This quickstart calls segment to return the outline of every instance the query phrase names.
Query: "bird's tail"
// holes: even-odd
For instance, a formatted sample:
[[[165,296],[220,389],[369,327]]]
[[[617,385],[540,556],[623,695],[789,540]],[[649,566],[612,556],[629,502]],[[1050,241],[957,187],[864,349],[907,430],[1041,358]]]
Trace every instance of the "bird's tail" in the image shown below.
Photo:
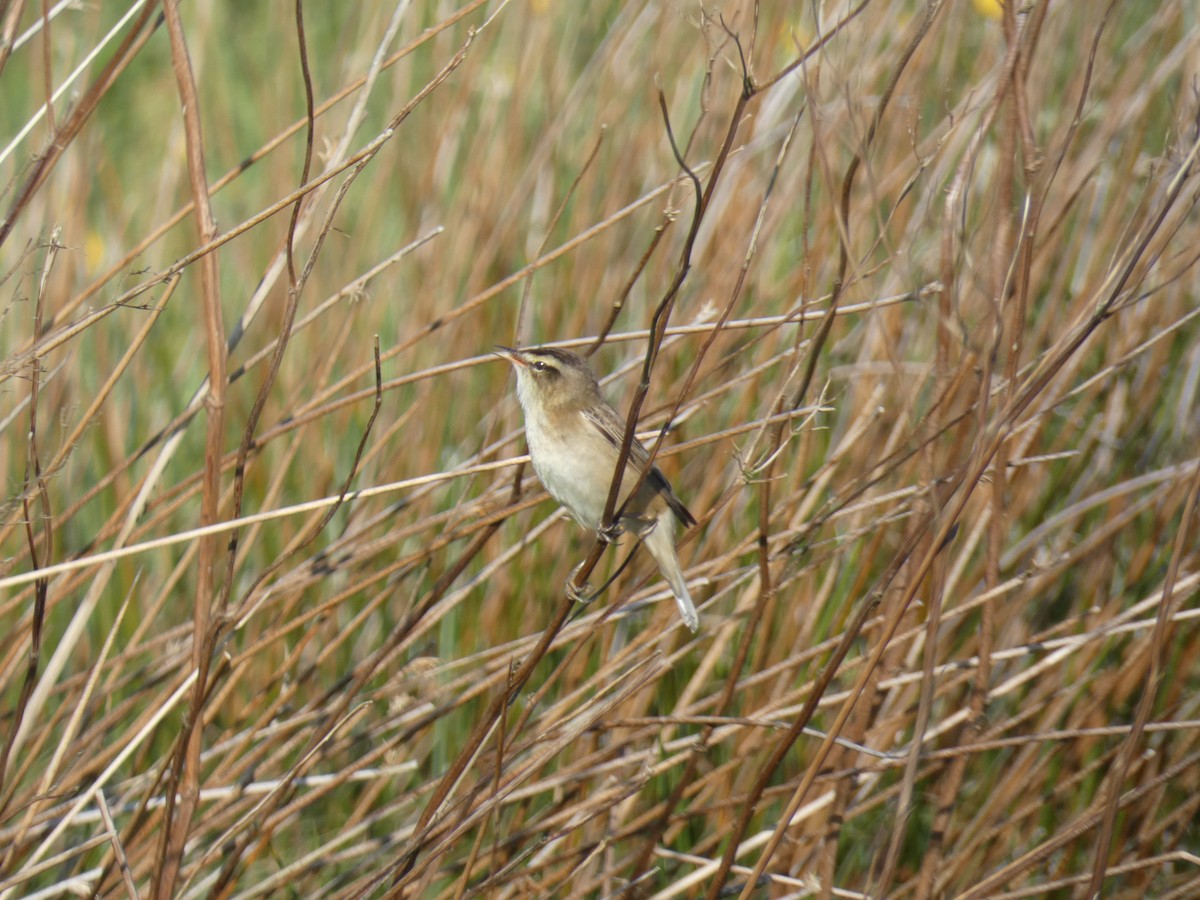
[[[693,632],[697,631],[699,625],[698,614],[686,585],[685,579],[678,560],[675,546],[673,522],[670,513],[667,509],[649,531],[642,534],[643,543],[657,564],[660,571],[667,581],[675,597],[684,624]]]

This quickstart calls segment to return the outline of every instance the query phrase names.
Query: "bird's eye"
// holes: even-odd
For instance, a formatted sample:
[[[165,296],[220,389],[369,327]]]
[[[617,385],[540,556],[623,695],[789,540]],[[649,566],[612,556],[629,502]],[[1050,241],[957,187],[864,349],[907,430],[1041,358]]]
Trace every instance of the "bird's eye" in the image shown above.
[[[546,371],[547,367],[545,363],[541,361],[535,361],[532,366],[536,371]]]

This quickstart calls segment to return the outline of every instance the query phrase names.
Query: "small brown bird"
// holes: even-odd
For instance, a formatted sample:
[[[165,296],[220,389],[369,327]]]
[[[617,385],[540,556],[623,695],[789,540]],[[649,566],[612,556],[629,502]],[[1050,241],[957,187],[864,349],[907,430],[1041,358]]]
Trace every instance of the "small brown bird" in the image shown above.
[[[576,353],[548,346],[519,349],[497,347],[496,354],[513,364],[517,377],[517,394],[524,413],[528,446],[533,466],[546,490],[584,527],[598,532],[624,433],[625,423],[603,396],[598,381],[586,362]],[[674,519],[689,527],[697,522],[676,495],[658,467],[653,465],[633,497],[625,503],[650,455],[636,438],[632,443],[616,507],[626,506],[616,528],[634,533],[650,553],[673,591],[684,623],[694,632],[698,627],[698,617],[679,564],[675,548]]]

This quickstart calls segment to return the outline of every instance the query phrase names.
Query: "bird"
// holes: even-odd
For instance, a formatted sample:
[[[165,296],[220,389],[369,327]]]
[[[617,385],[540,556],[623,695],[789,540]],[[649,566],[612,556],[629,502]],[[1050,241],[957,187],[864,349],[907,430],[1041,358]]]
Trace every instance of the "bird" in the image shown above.
[[[526,438],[533,467],[545,489],[583,527],[596,532],[605,541],[616,535],[603,533],[601,520],[624,435],[625,423],[602,394],[598,380],[587,362],[573,351],[544,345],[519,349],[497,345],[495,354],[511,363],[517,375],[517,397],[524,414]],[[613,528],[616,533],[632,532],[652,556],[675,597],[683,623],[693,632],[698,631],[699,619],[678,560],[675,543],[675,520],[687,528],[697,523],[658,467],[652,465],[631,499],[629,495],[650,458],[646,448],[635,438],[631,444],[616,506],[622,513]]]

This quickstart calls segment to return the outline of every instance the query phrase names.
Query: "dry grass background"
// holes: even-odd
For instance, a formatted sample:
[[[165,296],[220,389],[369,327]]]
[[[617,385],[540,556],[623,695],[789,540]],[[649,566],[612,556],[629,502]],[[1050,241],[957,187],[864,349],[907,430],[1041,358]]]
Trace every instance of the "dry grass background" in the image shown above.
[[[675,896],[1184,897],[1200,895],[1200,643],[1197,639],[1200,332],[1197,301],[1200,20],[1191,4],[1030,2],[998,22],[956,3],[303,3],[304,58],[293,3],[80,5],[0,0],[0,162],[4,508],[0,606],[0,896]],[[593,542],[552,508],[527,468],[508,368],[488,355],[493,343],[557,341],[588,349],[621,410],[636,402],[669,476],[700,521],[680,550],[703,616],[699,635],[686,633],[649,561],[639,557],[592,606],[571,611],[561,584]],[[657,92],[704,199],[673,155]],[[624,549],[601,556],[592,582],[614,571]],[[648,393],[638,388],[654,346]]]

